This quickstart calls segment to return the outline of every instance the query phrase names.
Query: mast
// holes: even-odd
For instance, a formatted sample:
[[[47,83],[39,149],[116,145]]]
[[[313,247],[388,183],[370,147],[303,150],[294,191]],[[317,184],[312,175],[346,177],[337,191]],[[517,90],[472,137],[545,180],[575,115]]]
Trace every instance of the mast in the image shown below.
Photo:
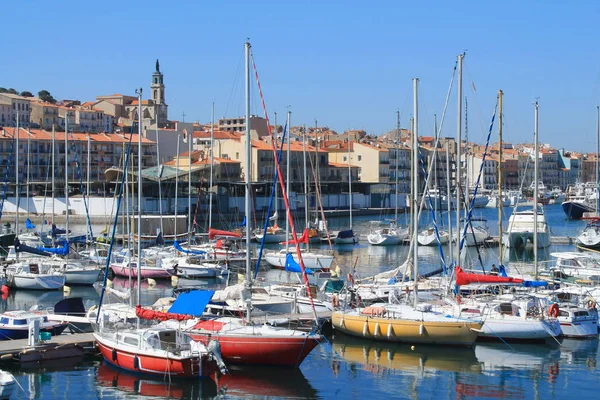
[[[191,245],[192,225],[192,220],[191,197],[191,191],[192,185],[191,187],[192,171],[192,157],[193,135],[193,127],[191,132],[187,132],[188,148],[188,237],[187,241],[189,249]]]
[[[458,56],[458,64],[457,97],[458,105],[457,116],[457,138],[456,161],[456,224],[458,232],[461,232],[461,223],[460,225],[461,214],[461,158],[462,112],[462,72],[464,53],[459,55]],[[456,244],[456,259],[457,265],[460,265],[460,233]]]
[[[90,151],[91,141],[90,135],[88,132],[87,139],[87,182],[86,193],[87,205],[89,211],[90,205],[90,155],[91,149]],[[92,239],[90,230],[86,229],[87,242],[90,243]]]
[[[350,158],[351,160],[350,147],[351,146],[350,129],[348,132],[348,168],[349,176],[348,180],[349,186],[349,210],[350,226],[350,230],[352,230],[352,186],[351,181],[352,183],[351,167]]]
[[[178,186],[180,162],[180,143],[181,141],[179,135],[179,129],[177,132],[177,147],[176,151],[177,155],[176,166],[177,173],[176,171],[175,186],[175,209],[174,213],[175,219],[174,227],[175,241],[179,237],[177,236],[178,232],[177,230],[178,226]]]
[[[534,139],[535,143],[534,146],[535,150],[534,171],[534,183],[535,181],[534,190],[534,233],[533,237],[534,255],[534,259],[535,279],[538,280],[538,213],[537,209],[538,205],[538,162],[539,152],[538,129],[538,119],[539,105],[537,99],[534,104]]]
[[[156,127],[155,131],[156,139],[156,143],[157,157],[159,168],[158,184],[159,194],[159,202],[160,224],[160,231],[163,236],[164,234],[163,211],[162,206],[162,184],[161,186],[162,178],[162,169],[163,169],[160,157],[159,133],[158,124],[158,108],[155,108],[155,119]]]
[[[413,137],[413,153],[412,157],[413,161],[413,192],[414,194],[412,199],[413,207],[413,259],[414,298],[414,307],[418,304],[418,233],[418,203],[417,199],[418,187],[418,168],[419,164],[418,155],[418,89],[419,78],[413,78],[413,95],[414,99],[413,106],[413,114],[414,122],[412,139]]]
[[[245,288],[248,292],[248,296],[251,296],[252,282],[251,255],[251,229],[250,206],[251,182],[251,168],[252,158],[251,146],[250,105],[250,53],[251,45],[247,40],[245,43],[245,116],[246,130],[245,134],[246,140],[246,156],[245,187],[246,191],[245,200],[246,232],[246,271]],[[251,304],[249,300],[246,304],[247,310],[247,323],[251,323]]]
[[[65,228],[66,232],[65,232],[67,244],[69,246],[68,242],[69,240],[69,194],[68,177],[69,173],[68,164],[68,125],[69,113],[68,110],[65,114],[65,197],[66,219]]]
[[[465,185],[464,196],[465,200],[464,221],[467,225],[467,219],[468,207],[470,207],[470,194],[469,192],[471,171],[469,169],[471,168],[471,164],[469,161],[469,155],[468,150],[465,154]],[[464,100],[464,120],[465,140],[467,147],[469,142],[468,133],[468,105],[467,98],[465,95]]]
[[[598,183],[600,180],[598,169],[598,161],[599,163],[598,157],[600,157],[600,106],[596,106],[596,218],[598,215],[598,211],[600,208],[598,202],[600,202],[600,190],[598,190]]]
[[[26,186],[27,208],[27,219],[29,219],[30,208],[29,203],[30,199],[29,201],[30,195],[29,197],[30,175],[30,131],[28,127],[27,132],[27,163],[26,174],[27,174],[26,181]]]
[[[503,122],[503,107],[502,103],[503,95],[503,91],[499,89],[498,94],[499,118],[498,126],[499,146],[499,152],[498,173],[497,171],[498,179],[498,193],[497,197],[498,219],[499,245],[499,264],[503,266],[503,257],[502,242],[503,226],[502,217],[503,213],[502,194],[502,154],[503,147],[502,143],[503,139],[502,136]]]
[[[309,203],[308,184],[306,156],[306,126],[303,126],[303,170],[304,188],[305,194],[304,192],[305,204],[304,209],[305,219],[305,223],[306,229],[308,229],[310,234],[309,211]],[[310,238],[306,245],[308,250],[310,247]]]
[[[19,111],[16,114],[17,121],[16,122],[16,153],[15,176],[16,205],[15,228],[16,239],[19,235],[19,224],[20,202],[20,190],[19,167],[19,153],[20,155],[19,146],[19,136],[20,132],[19,121]],[[19,261],[19,252],[16,252],[16,260]]]
[[[142,204],[142,95],[143,89],[140,88],[136,91],[138,95],[138,180],[138,193],[137,204],[138,208],[137,217],[137,231],[138,235],[137,246],[137,301],[137,305],[141,305],[141,268],[142,258],[141,245],[142,237],[141,226]],[[137,328],[139,328],[140,322],[139,318],[137,318]]]
[[[448,215],[448,230],[449,238],[452,238],[452,231],[451,214],[450,212],[452,208],[451,185],[450,178],[450,142],[448,139],[446,142],[446,196]],[[450,260],[454,259],[453,258],[453,251],[451,243],[448,247],[448,255]],[[460,233],[459,227],[457,227],[457,237],[459,237]]]
[[[399,109],[396,113],[396,135],[395,158],[395,203],[394,220],[396,225],[398,225],[398,189],[399,179],[398,175],[399,169],[399,157],[400,135],[400,112]]]
[[[52,128],[52,147],[51,152],[52,164],[51,168],[52,172],[51,182],[52,190],[52,207],[51,224],[54,225],[55,203],[55,126],[53,123]]]
[[[288,132],[286,140],[287,140],[287,146],[286,169],[286,193],[289,194],[290,192],[290,170],[291,164],[290,160],[291,152],[290,147],[291,143],[290,140],[291,115],[291,111],[287,111],[287,119],[286,123]],[[289,233],[290,228],[289,223],[288,213],[286,213],[286,255],[289,248],[289,242],[290,238]],[[296,240],[299,238],[293,238]],[[297,243],[296,246],[300,246]]]
[[[212,225],[212,199],[213,177],[214,153],[214,103],[213,101],[211,112],[211,138],[210,140],[211,148],[210,152],[211,156],[210,166],[209,187],[209,224],[208,222],[209,229]]]

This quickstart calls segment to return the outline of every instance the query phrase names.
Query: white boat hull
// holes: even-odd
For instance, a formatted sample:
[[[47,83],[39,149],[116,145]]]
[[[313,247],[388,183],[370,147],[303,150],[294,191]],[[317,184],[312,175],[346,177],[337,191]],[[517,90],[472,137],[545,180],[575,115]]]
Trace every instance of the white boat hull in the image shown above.
[[[520,340],[527,341],[543,340],[554,337],[560,336],[562,332],[560,324],[557,320],[542,320],[511,318],[487,318],[484,323],[480,337],[489,339]]]
[[[302,257],[305,267],[314,270],[329,270],[333,262],[333,255],[302,252]],[[264,256],[267,263],[276,268],[283,269],[285,266],[286,254],[279,252],[277,253],[268,253]],[[295,251],[290,250],[294,260],[299,263],[298,257]]]
[[[18,289],[39,290],[57,290],[62,288],[65,284],[65,275],[49,274],[38,274],[24,273],[22,274],[9,274],[7,277],[7,282],[10,287]]]
[[[65,276],[65,284],[70,285],[85,285],[90,286],[94,284],[99,278],[100,274],[100,270],[96,268],[87,268],[89,269],[73,270],[67,270],[63,272]]]
[[[285,233],[269,234],[265,235],[261,233],[262,234],[256,234],[255,237],[257,242],[262,242],[264,235],[264,242],[267,243],[280,243],[286,241],[286,237]]]
[[[423,246],[437,246],[438,242],[435,232],[424,231],[426,232],[420,232],[417,239],[419,244]],[[448,236],[448,232],[439,230],[439,243],[443,245],[449,242]]]
[[[533,232],[512,232],[503,235],[503,245],[510,248],[519,248],[523,247],[529,243],[529,244],[533,245],[533,241],[534,237]],[[548,232],[538,232],[538,236],[537,245],[538,248],[547,248],[550,244],[550,238]]]

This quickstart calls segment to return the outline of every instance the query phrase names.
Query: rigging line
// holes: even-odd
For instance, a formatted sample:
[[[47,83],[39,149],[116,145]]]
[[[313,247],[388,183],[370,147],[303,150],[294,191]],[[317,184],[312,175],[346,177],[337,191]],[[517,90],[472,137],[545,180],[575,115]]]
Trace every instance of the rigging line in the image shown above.
[[[4,203],[7,197],[8,187],[9,174],[12,161],[14,142],[15,144],[14,130],[13,132],[13,136],[10,141],[8,160],[6,166],[4,183],[3,184],[2,197],[0,201],[0,220],[2,217],[4,207]],[[18,167],[15,167],[15,178],[18,171]],[[18,227],[15,227],[15,231],[18,235]],[[16,186],[15,192],[16,194],[16,190],[20,190]]]
[[[321,196],[320,191],[319,178],[317,175],[315,167],[311,158],[310,153],[308,158],[311,166],[311,170],[313,175],[315,187],[315,193],[317,200],[318,198],[320,212],[321,216],[323,222],[328,243],[330,252],[333,252],[333,246],[330,234],[328,228],[327,220],[326,220]],[[318,164],[318,147],[315,147],[317,150],[317,156],[314,163]],[[318,146],[318,141],[316,145]],[[306,138],[303,139],[306,140]]]
[[[466,234],[468,226],[467,221],[471,221],[473,210],[476,197],[480,183],[481,177],[485,163],[486,157],[488,153],[489,144],[495,119],[497,112],[498,107],[498,103],[496,102],[493,115],[490,122],[486,143],[479,172],[477,179],[475,188],[473,194],[473,199],[471,200],[468,212],[467,219],[465,222],[465,226],[462,233],[460,242],[459,251],[463,249]],[[460,262],[460,253],[457,258]]]
[[[276,157],[275,138],[270,125],[267,111],[254,58],[252,51],[251,53],[252,65],[255,73],[257,86],[265,117],[267,124],[268,135],[271,137],[273,154],[275,159],[275,165],[278,171],[278,178],[280,185],[292,234],[292,237],[297,238],[296,229],[291,213],[291,209],[285,187],[286,186],[281,171],[281,167]],[[312,294],[310,290],[310,284],[307,277],[305,265],[299,245],[295,246],[302,273],[311,307],[316,321],[318,320],[317,314]]]
[[[226,104],[225,110],[225,114],[223,115],[228,115],[229,109],[229,108],[232,104],[232,101],[236,92],[238,81],[239,76],[241,76],[241,71],[243,64],[244,54],[244,50],[242,50],[240,56],[238,63],[237,69],[234,77],[234,81],[232,86],[228,100]],[[239,112],[239,106],[238,108],[238,114]]]
[[[475,110],[476,114],[479,124],[481,132],[485,134],[485,129],[483,124],[483,120],[481,116],[481,108],[479,102],[479,100],[475,86],[468,69],[468,64],[465,64],[464,69],[468,79],[469,80],[471,84],[471,88],[473,92],[473,96],[475,97]]]

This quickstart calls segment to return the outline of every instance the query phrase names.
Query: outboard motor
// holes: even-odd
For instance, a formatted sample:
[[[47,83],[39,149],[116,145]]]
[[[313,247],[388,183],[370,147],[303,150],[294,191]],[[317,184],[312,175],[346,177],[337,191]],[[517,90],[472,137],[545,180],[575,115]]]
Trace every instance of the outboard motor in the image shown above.
[[[207,347],[208,352],[211,353],[215,360],[217,361],[217,365],[218,365],[221,373],[223,374],[227,374],[228,370],[222,358],[221,351],[221,346],[218,340],[210,340]]]

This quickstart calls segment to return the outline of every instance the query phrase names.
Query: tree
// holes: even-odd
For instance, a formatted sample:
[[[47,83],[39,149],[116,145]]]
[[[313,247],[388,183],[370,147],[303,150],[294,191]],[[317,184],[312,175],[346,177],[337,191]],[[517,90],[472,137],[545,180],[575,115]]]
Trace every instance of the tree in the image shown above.
[[[11,94],[15,94],[15,95],[19,93],[13,88],[9,88],[7,92],[7,93]]]
[[[8,91],[6,88],[2,87],[0,87],[0,93],[7,93]]]
[[[31,92],[27,91],[22,91],[20,94],[20,96],[27,97],[34,97],[34,96]]]
[[[55,100],[48,90],[42,90],[38,92],[38,96],[42,101],[52,103],[56,103],[56,98]]]

